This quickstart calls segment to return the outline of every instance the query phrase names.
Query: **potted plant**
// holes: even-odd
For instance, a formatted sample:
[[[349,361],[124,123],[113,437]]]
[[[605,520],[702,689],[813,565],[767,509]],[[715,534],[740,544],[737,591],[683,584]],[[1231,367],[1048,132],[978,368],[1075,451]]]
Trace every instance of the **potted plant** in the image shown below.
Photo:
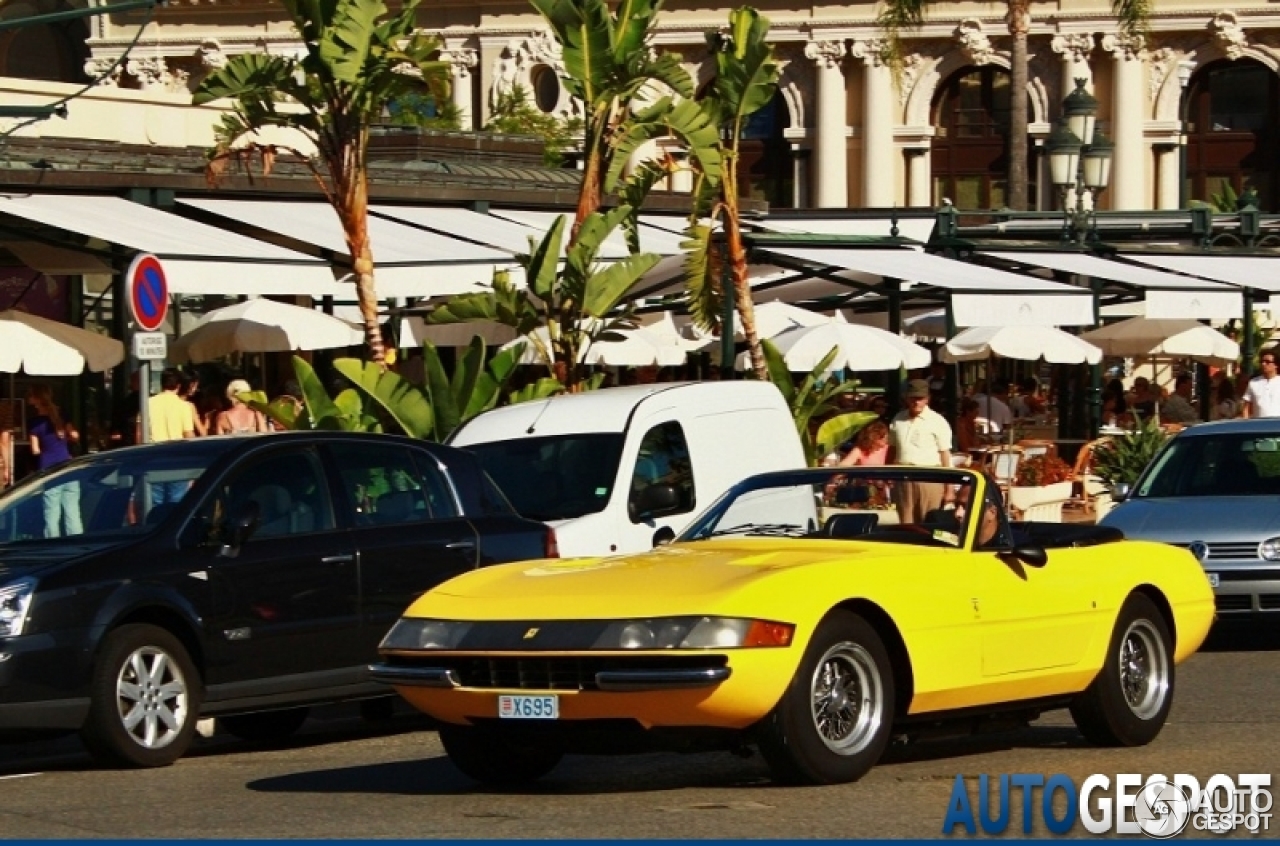
[[[1009,497],[1011,506],[1022,514],[1023,519],[1050,522],[1060,522],[1062,505],[1072,497],[1071,468],[1055,455],[1043,454],[1026,458],[1019,462]]]
[[[1102,484],[1114,495],[1125,486],[1131,489],[1146,467],[1164,445],[1169,437],[1168,433],[1152,420],[1144,420],[1132,431],[1111,438],[1098,445],[1093,452],[1090,473],[1100,479]],[[1104,498],[1103,502],[1110,504],[1111,498]]]

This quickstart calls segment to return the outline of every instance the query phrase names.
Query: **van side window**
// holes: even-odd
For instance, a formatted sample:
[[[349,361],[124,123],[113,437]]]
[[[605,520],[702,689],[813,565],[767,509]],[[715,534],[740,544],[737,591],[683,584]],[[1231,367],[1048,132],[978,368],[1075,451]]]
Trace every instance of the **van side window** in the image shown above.
[[[666,513],[673,514],[688,513],[694,509],[696,501],[695,486],[687,443],[681,426],[675,421],[658,425],[648,431],[641,442],[630,486],[629,512],[633,522],[639,522],[636,501],[641,491],[653,484],[669,484],[675,488],[679,504],[677,509]]]

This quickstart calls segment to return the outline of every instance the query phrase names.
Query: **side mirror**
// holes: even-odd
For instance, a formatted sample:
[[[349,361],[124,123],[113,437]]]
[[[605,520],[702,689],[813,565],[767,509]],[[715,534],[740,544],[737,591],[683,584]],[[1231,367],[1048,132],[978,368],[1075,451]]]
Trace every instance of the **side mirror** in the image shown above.
[[[655,483],[647,486],[636,493],[633,500],[637,515],[641,518],[651,518],[673,513],[680,507],[679,495],[675,487],[669,484]]]
[[[1132,491],[1131,484],[1122,482],[1116,484],[1111,491],[1111,496],[1114,502],[1120,502],[1128,498]]]
[[[1043,546],[1023,545],[1014,547],[1011,553],[1014,557],[1027,566],[1037,568],[1043,568],[1048,562],[1048,557],[1047,552]]]
[[[675,540],[676,534],[673,528],[665,526],[660,528],[654,533],[652,541],[654,547],[668,544]]]
[[[219,551],[220,557],[233,558],[237,557],[241,547],[247,542],[257,528],[260,520],[260,507],[257,502],[251,500],[245,504],[241,510],[233,519],[227,527],[227,536]]]

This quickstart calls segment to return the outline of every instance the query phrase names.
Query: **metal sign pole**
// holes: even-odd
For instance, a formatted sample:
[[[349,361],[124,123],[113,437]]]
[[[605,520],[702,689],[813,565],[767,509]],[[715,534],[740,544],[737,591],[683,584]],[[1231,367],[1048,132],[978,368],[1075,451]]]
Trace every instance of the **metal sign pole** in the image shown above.
[[[139,364],[139,389],[138,393],[139,403],[139,443],[151,443],[149,421],[149,403],[151,379],[150,366],[150,360],[142,359]]]

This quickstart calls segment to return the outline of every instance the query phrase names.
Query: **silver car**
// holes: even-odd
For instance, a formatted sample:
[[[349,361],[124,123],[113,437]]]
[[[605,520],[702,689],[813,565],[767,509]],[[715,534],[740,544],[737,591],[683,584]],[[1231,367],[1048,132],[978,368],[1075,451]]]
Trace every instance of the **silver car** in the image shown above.
[[[1183,430],[1158,453],[1126,497],[1100,523],[1121,529],[1128,538],[1160,541],[1188,548],[1200,561],[1215,592],[1217,609],[1222,618],[1262,614],[1280,615],[1280,417],[1205,423]]]

